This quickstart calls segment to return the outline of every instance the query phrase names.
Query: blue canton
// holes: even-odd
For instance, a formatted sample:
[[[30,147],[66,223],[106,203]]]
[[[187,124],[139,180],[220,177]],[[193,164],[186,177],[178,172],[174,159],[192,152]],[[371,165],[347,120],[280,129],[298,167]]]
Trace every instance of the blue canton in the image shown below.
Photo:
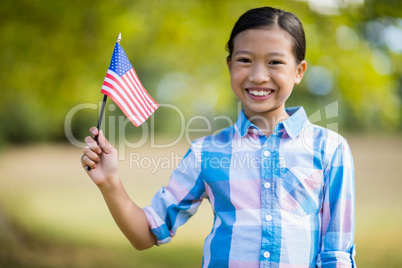
[[[116,43],[111,61],[109,68],[111,70],[116,73],[121,77],[131,69],[133,68],[133,67],[127,57],[123,49],[120,45],[119,43]]]

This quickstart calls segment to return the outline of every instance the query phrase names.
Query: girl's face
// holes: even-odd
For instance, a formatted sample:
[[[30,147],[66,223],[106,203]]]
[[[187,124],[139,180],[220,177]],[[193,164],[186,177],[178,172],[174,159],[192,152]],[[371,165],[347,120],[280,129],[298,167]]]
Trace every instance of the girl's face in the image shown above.
[[[307,66],[305,60],[298,64],[293,53],[293,41],[287,32],[277,27],[269,29],[265,28],[259,29],[249,29],[238,34],[234,39],[234,46],[231,59],[227,61],[231,79],[231,86],[234,93],[244,106],[244,112],[249,119],[254,116],[275,117],[277,118],[287,116],[285,109],[285,102],[291,94],[294,84],[300,83]]]

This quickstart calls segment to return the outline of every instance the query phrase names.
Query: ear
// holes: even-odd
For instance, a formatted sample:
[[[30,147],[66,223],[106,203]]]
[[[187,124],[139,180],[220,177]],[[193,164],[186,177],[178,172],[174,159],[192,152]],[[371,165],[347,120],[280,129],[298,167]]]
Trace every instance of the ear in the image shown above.
[[[229,71],[230,73],[231,67],[231,61],[229,57],[226,58],[226,63]]]
[[[304,75],[307,68],[307,62],[304,60],[300,62],[297,66],[295,81],[295,84],[299,84],[301,81]]]

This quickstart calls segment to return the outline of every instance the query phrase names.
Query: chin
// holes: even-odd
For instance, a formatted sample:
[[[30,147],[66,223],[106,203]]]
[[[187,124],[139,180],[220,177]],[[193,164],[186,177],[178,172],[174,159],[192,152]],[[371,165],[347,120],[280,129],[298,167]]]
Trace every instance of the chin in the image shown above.
[[[269,105],[263,104],[259,104],[261,105],[246,105],[243,107],[247,107],[248,110],[255,112],[265,112],[275,109]]]
[[[245,109],[246,110],[251,113],[256,114],[265,114],[275,112],[279,110],[280,110],[281,106],[275,107],[274,107],[267,105],[252,105],[248,106],[244,105]]]

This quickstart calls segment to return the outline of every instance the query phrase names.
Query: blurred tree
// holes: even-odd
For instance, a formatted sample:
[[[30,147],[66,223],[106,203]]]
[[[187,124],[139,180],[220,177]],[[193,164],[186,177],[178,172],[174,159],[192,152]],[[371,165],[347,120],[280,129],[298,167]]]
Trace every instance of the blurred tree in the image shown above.
[[[213,1],[207,0],[173,1],[144,0],[88,1],[19,0],[2,2],[0,12],[0,32],[3,41],[0,45],[0,78],[2,95],[0,99],[0,142],[21,142],[64,139],[64,120],[69,110],[81,103],[97,103],[101,100],[100,89],[111,55],[115,38],[120,31],[123,35],[122,45],[146,88],[158,102],[172,104],[181,109],[187,118],[196,115],[204,115],[210,118],[223,114],[230,115],[234,120],[238,111],[235,98],[231,92],[225,62],[226,53],[224,47],[236,18],[248,9],[269,4],[296,13],[305,25],[308,46],[307,57],[309,68],[303,83],[297,87],[289,101],[291,105],[304,105],[312,113],[335,101],[339,101],[339,119],[350,129],[368,130],[383,129],[388,130],[401,129],[401,89],[402,73],[401,60],[402,50],[397,44],[400,39],[392,35],[402,31],[402,9],[400,1],[381,1],[367,0],[361,5],[341,5],[337,13],[324,14],[312,9],[306,1],[296,1],[230,0]],[[86,109],[79,112],[72,120],[73,134],[82,137],[89,127],[97,122],[97,110]],[[168,132],[179,127],[176,112],[162,108],[155,113],[155,123],[158,131]],[[122,115],[118,112],[106,111],[110,115]],[[214,127],[221,127],[228,123],[222,121]]]

